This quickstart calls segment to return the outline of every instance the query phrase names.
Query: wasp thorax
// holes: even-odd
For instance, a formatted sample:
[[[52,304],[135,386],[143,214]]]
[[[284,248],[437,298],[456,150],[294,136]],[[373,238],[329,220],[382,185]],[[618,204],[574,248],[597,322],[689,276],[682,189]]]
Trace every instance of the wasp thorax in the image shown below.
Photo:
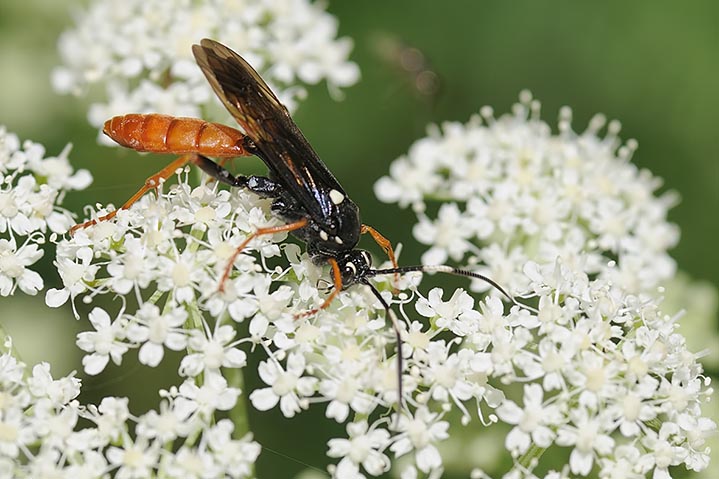
[[[348,251],[354,249],[359,240],[361,229],[359,213],[356,205],[348,199],[344,198],[338,205],[334,205],[335,209],[333,215],[322,219],[322,221],[313,221],[308,227],[308,249],[312,253],[330,257],[338,257]]]

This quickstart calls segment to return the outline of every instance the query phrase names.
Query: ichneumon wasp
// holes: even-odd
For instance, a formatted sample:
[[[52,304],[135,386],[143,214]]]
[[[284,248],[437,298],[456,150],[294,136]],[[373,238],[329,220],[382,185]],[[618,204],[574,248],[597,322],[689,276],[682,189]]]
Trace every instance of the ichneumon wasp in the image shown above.
[[[290,232],[306,244],[308,253],[316,264],[330,264],[333,289],[320,306],[301,315],[309,316],[329,306],[340,291],[356,283],[368,286],[390,316],[397,339],[398,403],[402,402],[402,343],[399,323],[389,305],[369,280],[373,276],[389,274],[398,275],[410,272],[442,272],[479,279],[487,282],[516,304],[513,298],[494,281],[480,274],[448,266],[398,266],[391,243],[375,229],[361,223],[358,206],[349,199],[339,183],[318,156],[278,99],[258,73],[239,55],[224,45],[209,39],[203,39],[199,45],[193,45],[192,51],[199,66],[222,103],[240,125],[242,131],[228,126],[199,119],[175,117],[158,114],[129,114],[112,118],[104,124],[104,133],[121,145],[141,152],[170,153],[182,155],[148,179],[141,189],[120,208],[127,209],[149,190],[157,188],[179,168],[189,163],[195,164],[212,178],[233,187],[245,188],[264,198],[272,199],[271,211],[288,223],[283,225],[257,229],[237,247],[220,280],[219,289],[223,289],[238,256],[253,239],[259,236],[282,232]],[[268,176],[233,175],[223,165],[227,159],[253,155],[259,157],[269,169]],[[386,269],[372,269],[370,253],[356,248],[362,234],[369,234],[387,254],[394,267]],[[117,214],[116,210],[106,215],[74,226],[71,232],[111,219]],[[220,159],[218,164],[208,157]]]

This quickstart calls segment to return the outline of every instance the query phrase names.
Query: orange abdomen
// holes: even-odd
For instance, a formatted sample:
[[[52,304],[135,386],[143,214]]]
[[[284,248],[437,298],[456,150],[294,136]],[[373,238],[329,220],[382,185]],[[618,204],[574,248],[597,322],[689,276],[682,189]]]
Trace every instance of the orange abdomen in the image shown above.
[[[142,152],[169,153],[183,154],[188,153],[196,153],[206,156],[224,158],[238,157],[250,155],[243,147],[244,136],[240,131],[222,124],[208,122],[200,119],[179,117],[157,114],[129,114],[121,116],[117,116],[105,122],[103,130],[105,134],[121,145]]]

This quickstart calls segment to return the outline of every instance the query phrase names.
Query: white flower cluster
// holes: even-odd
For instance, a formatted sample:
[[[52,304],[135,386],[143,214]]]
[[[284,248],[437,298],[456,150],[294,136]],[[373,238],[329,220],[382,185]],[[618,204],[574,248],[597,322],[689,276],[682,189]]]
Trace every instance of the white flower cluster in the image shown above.
[[[257,371],[267,386],[248,393],[249,400],[259,411],[278,407],[288,418],[316,403],[325,403],[326,417],[343,423],[353,414],[369,415],[396,406],[398,388],[395,338],[378,301],[363,286],[344,291],[331,307],[307,318],[303,315],[323,302],[324,292],[317,289],[322,272],[295,244],[278,244],[287,234],[257,238],[236,261],[236,269],[221,292],[218,285],[235,247],[257,228],[280,224],[269,212],[269,202],[243,190],[223,191],[214,183],[193,188],[188,185],[189,168],[178,170],[178,184],[156,197],[147,194],[130,209],[119,211],[115,219],[81,230],[59,243],[56,264],[65,288],[48,290],[46,302],[55,307],[81,296],[86,303],[101,295],[123,296],[121,311],[113,315],[96,306],[88,316],[94,330],[78,334],[77,344],[86,354],[82,362],[87,373],[100,374],[110,361],[119,364],[126,353],[136,348],[140,362],[153,368],[163,360],[165,349],[185,352],[178,371],[191,384],[199,376],[218,379],[214,389],[201,397],[232,407],[239,392],[221,376],[225,371],[247,365],[243,345],[267,354]],[[456,342],[430,341],[431,336],[420,331],[420,323],[415,322],[407,346],[415,351],[408,358],[407,370],[416,371],[403,378],[408,398],[418,409],[395,420],[399,428],[392,437],[388,417],[372,424],[348,424],[349,439],[332,439],[329,454],[333,458],[349,453],[336,467],[336,477],[356,477],[360,466],[377,475],[391,466],[384,452],[389,446],[397,457],[416,450],[419,469],[428,471],[442,464],[434,443],[446,437],[447,421],[416,401],[426,402],[427,394],[444,398],[448,405],[476,396],[492,396],[494,389],[443,379],[441,388],[432,385],[446,372],[467,366],[451,350]],[[249,336],[237,338],[236,323],[249,320]],[[361,454],[356,451],[352,441],[370,441]],[[377,285],[390,291],[391,277]],[[410,275],[401,285],[405,288],[418,278]],[[213,403],[209,411],[226,408]],[[272,268],[270,261],[283,265]]]
[[[403,335],[403,408],[389,416],[382,414],[398,405],[397,345],[381,305],[363,285],[344,290],[329,308],[307,318],[303,314],[322,303],[321,272],[297,246],[283,241],[286,234],[258,238],[241,254],[223,291],[217,288],[233,249],[257,228],[280,224],[269,212],[269,202],[242,190],[220,190],[215,183],[190,187],[186,168],[178,171],[178,184],[157,197],[146,195],[129,210],[120,211],[115,219],[82,230],[58,245],[57,266],[66,287],[48,292],[48,303],[55,306],[80,296],[87,303],[100,294],[123,296],[122,309],[115,315],[96,307],[89,315],[94,331],[80,333],[77,343],[87,353],[83,361],[86,372],[96,374],[134,348],[143,364],[154,367],[162,361],[165,349],[185,352],[178,373],[188,378],[179,392],[192,390],[206,402],[191,407],[206,414],[232,407],[240,391],[223,376],[232,368],[245,368],[247,349],[267,355],[257,370],[266,387],[243,393],[259,411],[277,407],[289,418],[315,404],[323,404],[327,418],[347,425],[347,437],[329,440],[328,456],[340,459],[330,469],[335,477],[354,478],[383,474],[403,455],[412,458],[401,473],[405,478],[442,475],[443,465],[439,445],[450,436],[450,425],[457,412],[466,426],[477,416],[482,430],[498,421],[515,426],[505,441],[516,462],[508,478],[528,476],[538,459],[526,456],[554,445],[572,448],[569,467],[574,474],[587,475],[593,468],[606,475],[629,464],[638,475],[654,471],[655,477],[667,477],[669,467],[681,464],[700,471],[709,461],[703,440],[717,426],[701,416],[700,403],[710,396],[695,355],[688,352],[682,337],[674,332],[675,319],[661,314],[654,299],[633,294],[605,278],[590,274],[559,258],[546,265],[528,261],[521,275],[538,308],[513,306],[508,313],[500,300],[491,296],[479,303],[460,289],[444,300],[442,290],[433,289],[426,297],[417,291],[417,275],[403,277],[400,287],[413,293],[391,300],[391,277],[376,284],[400,312]],[[504,391],[513,383],[526,384],[522,398],[507,398]],[[247,337],[238,337],[236,323],[249,321]],[[429,324],[405,310],[411,301]],[[193,381],[203,372],[206,379],[201,394]]]
[[[27,294],[33,295],[43,288],[43,281],[38,272],[27,269],[42,257],[43,252],[40,246],[45,243],[47,234],[64,233],[75,223],[69,212],[59,207],[67,191],[84,189],[92,182],[91,176],[87,170],[73,171],[67,157],[70,150],[69,145],[56,157],[45,157],[45,150],[42,145],[28,141],[21,143],[16,135],[8,132],[4,126],[0,125],[0,296],[11,296],[17,288]]]
[[[314,85],[326,79],[332,93],[355,83],[359,77],[358,67],[347,60],[352,44],[348,38],[337,39],[337,20],[323,10],[322,4],[303,0],[213,0],[198,2],[191,0],[130,0],[118,3],[112,0],[94,0],[78,17],[76,28],[62,34],[59,44],[63,65],[52,73],[53,86],[57,92],[81,94],[94,84],[105,87],[105,99],[90,106],[89,122],[99,128],[111,116],[129,113],[160,113],[216,120],[224,119],[227,115],[208,107],[219,104],[191,55],[191,45],[206,37],[222,42],[244,56],[261,74],[290,110],[306,94],[303,85]]]
[[[571,130],[569,109],[562,109],[558,136],[539,117],[539,104],[524,91],[512,114],[495,119],[490,108],[481,109],[486,126],[478,116],[465,125],[451,122],[414,144],[407,155],[391,165],[391,175],[378,181],[375,192],[383,200],[413,207],[419,216],[414,237],[430,247],[422,259],[431,265],[451,259],[460,263],[481,260],[486,266],[481,271],[512,291],[521,292],[537,309],[515,307],[506,315],[499,300],[489,296],[475,310],[471,296],[459,290],[447,302],[438,288],[416,302],[417,313],[430,318],[429,338],[448,328],[457,338],[446,343],[455,351],[428,358],[415,371],[423,377],[436,368],[425,402],[437,408],[483,397],[494,413],[489,418],[513,426],[504,443],[515,461],[506,478],[532,477],[543,452],[552,446],[571,448],[568,467],[548,473],[548,478],[599,473],[600,477],[671,477],[671,467],[681,465],[696,471],[706,469],[710,457],[704,440],[717,429],[715,423],[701,415],[700,404],[713,393],[695,354],[688,352],[684,338],[675,331],[677,318],[662,313],[652,292],[674,274],[674,264],[665,251],[677,242],[678,230],[665,220],[672,196],[654,197],[659,181],[628,162],[636,143],[619,146],[617,122],[610,122],[606,137],[596,135],[606,121],[596,116],[582,135]],[[512,399],[497,391],[513,383],[524,384],[523,395]],[[424,350],[437,354],[438,342],[430,342]],[[480,469],[475,477],[486,477]]]
[[[253,477],[253,466],[261,448],[247,436],[239,440],[231,438],[234,428],[232,422],[226,419],[211,423],[213,408],[230,409],[238,393],[227,387],[218,376],[209,377],[201,388],[189,383],[162,393],[164,398],[159,411],[152,410],[138,417],[130,414],[127,398],[105,397],[98,406],[81,406],[76,399],[80,392],[80,380],[71,375],[58,379],[53,378],[48,364],[44,363],[33,366],[31,374],[26,366],[9,354],[1,354],[0,359],[0,427],[0,479],[51,478],[63,479],[112,477],[125,478],[162,477],[245,478]],[[213,395],[219,389],[223,390],[221,398]],[[10,350],[9,340],[5,340],[5,348]],[[168,447],[174,443],[175,449]]]
[[[419,216],[413,233],[418,241],[431,246],[422,259],[425,264],[438,264],[450,259],[460,263],[479,261],[485,265],[481,271],[512,291],[524,291],[529,281],[522,273],[525,262],[552,263],[559,257],[570,268],[603,278],[631,293],[649,292],[675,274],[675,263],[666,252],[677,243],[679,236],[676,226],[667,222],[667,211],[676,201],[676,195],[670,193],[657,197],[653,194],[661,185],[661,180],[633,165],[629,160],[638,143],[632,139],[622,146],[617,135],[621,127],[617,121],[609,122],[605,137],[597,136],[607,122],[602,115],[595,116],[582,134],[571,129],[571,110],[566,107],[560,111],[559,135],[552,134],[551,127],[539,119],[540,104],[524,91],[512,114],[495,119],[491,108],[486,107],[467,124],[447,123],[440,129],[432,126],[429,136],[414,143],[408,154],[391,164],[391,174],[377,182],[375,190],[381,200],[405,206],[411,205]],[[433,200],[442,200],[433,220],[426,210]]]

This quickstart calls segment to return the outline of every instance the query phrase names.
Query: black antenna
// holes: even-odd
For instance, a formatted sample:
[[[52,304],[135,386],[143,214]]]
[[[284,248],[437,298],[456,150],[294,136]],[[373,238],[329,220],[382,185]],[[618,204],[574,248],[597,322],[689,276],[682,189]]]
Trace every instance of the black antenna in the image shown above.
[[[354,276],[354,283],[359,283],[368,286],[374,295],[382,305],[391,321],[396,336],[397,352],[397,372],[398,414],[405,404],[403,394],[403,344],[399,319],[376,287],[368,279],[380,275],[395,274],[401,274],[413,272],[432,273],[439,272],[482,280],[497,290],[513,304],[521,308],[535,312],[534,308],[519,302],[495,281],[488,277],[479,273],[446,265],[421,265],[379,269],[371,269],[368,253],[360,250],[353,251],[359,253],[356,258],[344,259],[345,264],[350,266],[345,270]],[[338,282],[335,277],[335,289],[341,289],[353,283]],[[304,317],[316,313],[320,308],[316,308],[295,317]],[[333,267],[338,268],[336,259]]]
[[[368,253],[362,252],[366,254],[361,259],[366,263],[360,264],[346,260],[346,264],[352,266],[347,270],[354,275],[354,282],[368,286],[385,310],[392,323],[396,338],[397,350],[397,391],[398,397],[397,401],[398,407],[397,421],[405,403],[403,395],[403,344],[399,319],[376,287],[370,282],[369,278],[382,275],[397,274],[403,274],[412,272],[433,273],[442,273],[482,280],[498,291],[514,305],[520,308],[534,312],[539,312],[530,306],[519,302],[495,281],[484,275],[468,270],[446,265],[419,265],[391,268],[371,269]],[[323,306],[295,316],[295,318],[308,316],[316,314]],[[343,289],[353,283],[340,282],[338,286],[335,279],[335,289]],[[395,428],[399,428],[399,422],[397,422]],[[337,267],[336,259],[334,266]]]
[[[386,311],[391,320],[397,339],[397,356],[398,402],[400,410],[403,404],[403,391],[402,378],[403,366],[402,343],[398,318],[376,288],[368,280],[368,278],[380,275],[395,274],[402,274],[412,272],[433,273],[437,272],[472,278],[482,280],[497,290],[513,304],[521,308],[537,312],[531,307],[519,302],[495,281],[488,277],[479,273],[446,265],[418,265],[402,267],[379,269],[366,269],[356,281],[369,287],[374,295],[380,302]]]
[[[380,302],[386,311],[388,317],[391,319],[393,328],[395,332],[397,343],[397,358],[398,392],[398,397],[397,401],[400,409],[402,408],[403,394],[402,376],[403,368],[403,357],[401,333],[398,319],[389,305],[384,299],[379,292],[370,282],[363,278],[360,283],[367,285],[375,296]]]
[[[389,274],[402,274],[412,272],[434,273],[437,272],[472,278],[482,280],[497,290],[515,305],[524,308],[528,308],[528,306],[520,303],[495,281],[488,277],[475,272],[446,265],[419,265],[415,266],[408,266],[395,268],[379,269],[371,269],[366,273],[366,277]]]

